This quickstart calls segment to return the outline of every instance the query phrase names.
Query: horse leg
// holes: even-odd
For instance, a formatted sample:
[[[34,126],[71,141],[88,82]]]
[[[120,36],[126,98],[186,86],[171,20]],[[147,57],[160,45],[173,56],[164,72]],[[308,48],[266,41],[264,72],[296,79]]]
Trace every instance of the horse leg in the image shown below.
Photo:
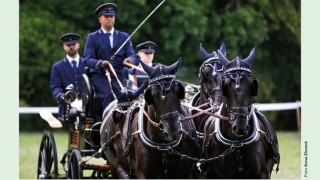
[[[270,179],[271,178],[267,169],[264,170],[260,173],[258,178],[261,179]]]
[[[128,173],[126,169],[125,171],[125,168],[120,165],[117,165],[116,172],[117,170],[118,178],[121,179],[130,179],[129,173]]]
[[[118,175],[120,179],[129,179],[130,177],[129,167],[130,167],[126,157],[125,158],[123,154],[124,150],[124,149],[121,143],[120,139],[119,138],[116,144],[117,154],[116,170]]]
[[[266,163],[260,164],[261,168],[260,169],[260,173],[259,173],[257,178],[262,179],[268,179],[272,178],[270,177],[271,173],[270,175],[269,165],[268,162],[264,162]],[[263,162],[262,158],[260,162]]]
[[[142,171],[136,171],[136,175],[137,179],[147,179],[145,175]]]

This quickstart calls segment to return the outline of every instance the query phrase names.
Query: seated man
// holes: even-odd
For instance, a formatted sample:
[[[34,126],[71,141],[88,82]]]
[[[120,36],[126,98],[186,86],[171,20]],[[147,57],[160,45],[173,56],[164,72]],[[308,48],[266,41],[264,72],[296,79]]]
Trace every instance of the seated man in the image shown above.
[[[84,50],[84,59],[85,65],[89,67],[91,76],[92,83],[95,89],[95,92],[101,103],[104,110],[114,99],[123,97],[123,87],[127,82],[127,72],[124,63],[137,64],[135,53],[130,40],[129,41],[130,36],[126,33],[118,30],[114,27],[117,8],[117,5],[112,3],[104,3],[98,7],[95,11],[98,17],[98,20],[101,26],[98,30],[89,34],[87,38]],[[115,75],[113,72],[114,69]]]
[[[77,94],[79,99],[81,98],[82,90],[82,75],[84,71],[85,66],[83,62],[83,58],[78,54],[78,50],[80,47],[80,35],[73,33],[67,33],[60,37],[63,44],[63,48],[66,53],[66,57],[59,61],[53,64],[51,71],[50,84],[51,89],[53,97],[58,101],[59,105],[59,118],[64,114],[64,95],[67,91],[68,86],[74,90]]]

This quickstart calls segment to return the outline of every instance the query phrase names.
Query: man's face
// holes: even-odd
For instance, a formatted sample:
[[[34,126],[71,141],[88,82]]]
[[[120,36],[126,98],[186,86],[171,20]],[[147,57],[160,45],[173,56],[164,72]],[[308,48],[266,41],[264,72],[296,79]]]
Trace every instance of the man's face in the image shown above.
[[[103,16],[99,16],[99,21],[103,27],[103,28],[107,30],[111,30],[114,25],[115,21],[115,16],[109,15],[101,15]]]
[[[63,47],[65,51],[69,56],[73,56],[77,54],[78,52],[79,47],[80,49],[80,44],[78,43],[74,44],[71,44],[67,45],[69,44],[64,44]]]

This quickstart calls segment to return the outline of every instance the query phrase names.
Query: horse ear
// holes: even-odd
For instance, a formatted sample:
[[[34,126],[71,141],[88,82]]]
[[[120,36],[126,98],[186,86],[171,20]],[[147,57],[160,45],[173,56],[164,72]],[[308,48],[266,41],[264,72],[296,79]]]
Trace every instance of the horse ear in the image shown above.
[[[147,89],[146,90],[144,94],[144,98],[147,104],[150,105],[153,103],[151,93],[151,89],[149,88]]]
[[[254,96],[257,96],[259,89],[259,80],[257,79],[255,79],[251,82],[253,83],[252,86],[252,94],[250,95]]]
[[[131,101],[135,99],[141,94],[142,94],[143,91],[148,87],[149,83],[150,82],[144,82],[143,84],[139,86],[139,88],[135,91],[133,92],[132,96],[132,100]]]
[[[226,51],[225,44],[223,41],[220,46],[220,49],[219,49],[224,56],[226,55]]]
[[[151,76],[156,70],[156,68],[154,67],[149,66],[144,63],[144,62],[139,59],[139,61],[144,70],[150,78]]]
[[[223,53],[219,51],[221,50],[217,50],[220,61],[223,65],[225,67],[230,61],[222,54]]]
[[[173,64],[167,67],[165,67],[166,72],[169,74],[175,74],[178,70],[180,67],[182,60],[182,58],[179,58],[179,60]]]
[[[253,48],[250,53],[248,57],[246,59],[242,60],[243,62],[247,63],[250,67],[250,69],[252,65],[255,57],[255,48]]]
[[[207,51],[203,48],[202,43],[200,43],[200,52],[204,60],[207,59],[205,58],[209,56],[209,55]]]

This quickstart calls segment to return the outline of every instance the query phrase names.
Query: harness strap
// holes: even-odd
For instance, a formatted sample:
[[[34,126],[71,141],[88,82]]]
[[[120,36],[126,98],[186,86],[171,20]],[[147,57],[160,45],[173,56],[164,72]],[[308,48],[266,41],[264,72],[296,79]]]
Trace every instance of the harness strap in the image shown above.
[[[119,108],[117,108],[114,110],[120,113],[125,114],[127,113],[127,110],[125,111]]]
[[[108,81],[110,85],[111,92],[113,96],[114,99],[116,99],[116,95],[114,93],[112,89],[111,80],[110,74],[107,69],[106,71],[105,69],[105,74],[107,77]],[[109,64],[110,64],[110,63],[109,62]]]
[[[115,72],[115,71],[111,63],[108,63],[109,66],[111,71],[115,77],[118,83],[121,88],[121,92],[126,92],[126,88],[124,88],[117,75]]]
[[[157,123],[151,120],[151,119],[147,113],[144,109],[145,108],[141,108],[141,109],[143,112],[143,113],[153,126],[158,127],[156,128],[160,128],[161,123]]]
[[[258,118],[262,124],[263,124],[265,128],[267,133],[266,132],[265,136],[268,142],[271,147],[272,153],[274,157],[274,160],[277,165],[276,170],[276,174],[279,170],[280,158],[279,148],[278,150],[278,146],[279,145],[275,144],[274,138],[273,138],[269,128],[268,127],[266,123],[267,119],[266,118],[260,111],[256,111],[260,118]]]
[[[189,108],[199,111],[199,113],[197,113],[197,114],[186,117],[183,119],[181,120],[188,120],[195,117],[200,115],[204,113],[205,114],[216,117],[217,118],[224,120],[228,120],[231,118],[227,117],[226,117],[222,115],[210,112],[209,111],[214,109],[214,107],[211,107],[205,110],[203,110],[197,107],[192,106],[187,103],[183,102],[181,102],[181,104]]]
[[[135,86],[138,87],[138,83],[137,74],[137,70],[135,69],[133,69],[133,81]]]

